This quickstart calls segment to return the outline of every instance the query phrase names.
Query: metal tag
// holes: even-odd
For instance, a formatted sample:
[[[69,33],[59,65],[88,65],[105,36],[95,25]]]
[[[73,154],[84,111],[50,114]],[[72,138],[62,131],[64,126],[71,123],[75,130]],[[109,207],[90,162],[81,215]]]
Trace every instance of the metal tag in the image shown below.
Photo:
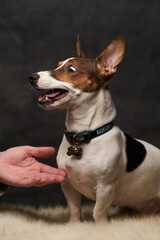
[[[78,157],[81,157],[82,153],[82,151],[83,151],[81,147],[74,146],[70,146],[68,149],[67,155],[69,156],[74,155]]]

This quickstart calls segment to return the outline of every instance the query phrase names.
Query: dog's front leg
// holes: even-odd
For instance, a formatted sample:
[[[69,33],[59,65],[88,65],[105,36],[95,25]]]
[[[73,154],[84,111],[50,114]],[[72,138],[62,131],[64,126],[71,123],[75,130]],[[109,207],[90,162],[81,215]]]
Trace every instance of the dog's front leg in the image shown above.
[[[93,212],[93,217],[95,221],[95,222],[106,221],[107,219],[107,213],[110,206],[112,202],[114,195],[115,189],[113,185],[109,185],[105,186],[100,184],[100,186],[98,183],[96,194],[96,201],[95,206]]]
[[[81,209],[81,194],[73,188],[73,186],[67,181],[63,181],[65,182],[61,183],[62,189],[67,201],[69,207],[70,213],[70,221],[80,221]]]

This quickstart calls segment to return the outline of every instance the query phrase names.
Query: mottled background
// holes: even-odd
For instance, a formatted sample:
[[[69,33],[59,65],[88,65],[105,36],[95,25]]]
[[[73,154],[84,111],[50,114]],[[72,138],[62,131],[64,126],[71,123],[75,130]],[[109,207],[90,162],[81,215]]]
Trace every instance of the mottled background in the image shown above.
[[[30,87],[28,81],[28,76],[33,72],[41,70],[53,69],[58,61],[75,55],[76,51],[75,45],[77,33],[80,34],[86,55],[91,58],[98,56],[112,40],[119,35],[124,35],[127,40],[127,48],[125,58],[119,67],[118,71],[112,80],[110,86],[118,111],[116,122],[122,129],[135,137],[146,140],[159,147],[160,137],[160,113],[159,109],[160,97],[160,68],[159,64],[160,54],[160,0],[137,0],[133,1],[125,0],[47,0],[0,0],[0,150],[2,151],[10,147],[28,144],[36,146],[53,145],[58,149],[64,130],[64,124],[65,112],[61,111],[44,111],[37,106],[37,98],[36,94]],[[19,203],[34,205],[38,206],[43,205],[52,205],[65,203],[59,184],[52,184],[47,186],[39,188],[29,188],[27,189],[11,187],[7,194],[0,198],[0,202]],[[55,158],[45,161],[49,164],[56,166]]]

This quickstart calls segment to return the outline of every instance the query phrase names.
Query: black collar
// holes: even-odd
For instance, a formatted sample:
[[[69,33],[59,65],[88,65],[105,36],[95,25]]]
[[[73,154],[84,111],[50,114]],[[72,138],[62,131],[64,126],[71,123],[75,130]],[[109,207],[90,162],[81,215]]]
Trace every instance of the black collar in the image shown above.
[[[90,140],[103,134],[107,132],[112,129],[113,125],[113,122],[106,124],[101,127],[98,128],[92,131],[81,132],[81,133],[70,132],[67,130],[65,130],[65,135],[68,142],[72,144],[77,144],[90,141]]]

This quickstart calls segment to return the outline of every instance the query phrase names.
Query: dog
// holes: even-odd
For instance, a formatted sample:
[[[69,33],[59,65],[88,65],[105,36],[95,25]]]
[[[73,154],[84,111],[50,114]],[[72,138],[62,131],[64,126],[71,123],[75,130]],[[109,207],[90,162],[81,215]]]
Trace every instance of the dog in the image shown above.
[[[113,40],[105,50],[99,56],[94,59],[88,59],[85,55],[78,35],[77,42],[77,57],[72,57],[58,63],[56,69],[49,71],[43,71],[35,73],[30,76],[30,84],[37,90],[41,92],[38,101],[39,106],[46,110],[61,109],[67,109],[65,122],[66,130],[57,155],[57,163],[59,168],[64,169],[67,173],[67,178],[62,184],[62,189],[66,198],[70,211],[70,221],[79,221],[81,209],[81,195],[85,195],[86,197],[95,201],[95,205],[93,211],[93,217],[96,222],[107,220],[107,213],[109,208],[112,204],[122,206],[127,206],[142,212],[160,212],[160,206],[159,198],[160,190],[160,150],[154,146],[144,141],[135,139],[126,134],[112,123],[116,115],[116,110],[108,86],[111,78],[117,70],[117,67],[124,57],[126,42],[124,37],[120,36]]]

